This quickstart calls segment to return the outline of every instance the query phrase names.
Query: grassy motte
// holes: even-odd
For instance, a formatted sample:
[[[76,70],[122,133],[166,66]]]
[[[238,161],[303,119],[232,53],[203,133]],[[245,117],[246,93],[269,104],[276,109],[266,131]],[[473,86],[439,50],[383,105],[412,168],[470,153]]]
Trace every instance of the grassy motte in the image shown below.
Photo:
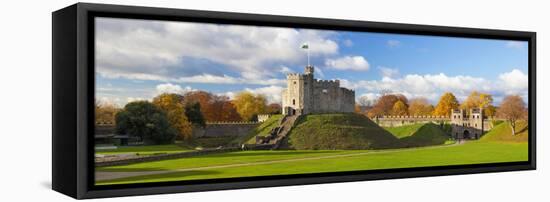
[[[527,121],[518,121],[516,125],[516,135],[512,135],[511,125],[507,122],[501,122],[496,125],[479,140],[482,141],[486,141],[509,142],[527,142],[528,140],[528,126]]]
[[[290,147],[299,150],[345,150],[397,148],[401,146],[399,140],[390,133],[379,126],[365,116],[353,113],[340,113],[338,114],[319,114],[305,115],[298,120],[295,126],[290,132],[288,140]]]
[[[445,144],[449,137],[445,133],[442,128],[435,124],[431,123],[425,123],[421,124],[415,124],[396,127],[386,127],[385,129],[387,130],[399,139],[403,147],[417,147],[437,145]]]

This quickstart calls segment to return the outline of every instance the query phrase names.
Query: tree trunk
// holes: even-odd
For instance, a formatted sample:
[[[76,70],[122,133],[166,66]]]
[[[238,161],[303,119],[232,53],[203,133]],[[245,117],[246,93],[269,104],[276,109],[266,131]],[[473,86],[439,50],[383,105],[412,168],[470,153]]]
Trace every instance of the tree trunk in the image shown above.
[[[510,124],[512,132],[512,135],[515,136],[516,135],[515,130],[515,124],[511,122]]]

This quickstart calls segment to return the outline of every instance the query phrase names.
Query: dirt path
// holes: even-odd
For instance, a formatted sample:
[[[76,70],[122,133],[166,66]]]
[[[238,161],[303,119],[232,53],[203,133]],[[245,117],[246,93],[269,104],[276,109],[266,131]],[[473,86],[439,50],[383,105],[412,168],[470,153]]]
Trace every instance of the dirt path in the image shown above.
[[[246,163],[242,163],[223,165],[201,167],[181,169],[166,170],[156,171],[146,171],[124,172],[120,172],[98,171],[95,172],[95,178],[96,182],[99,181],[110,180],[131,177],[147,175],[163,174],[179,172],[188,171],[193,171],[213,169],[228,168],[247,166],[264,165],[270,164],[292,162],[312,160],[326,159],[335,158],[350,157],[368,155],[373,154],[390,153],[401,152],[405,150],[420,149],[418,148],[409,148],[405,149],[396,149],[376,151],[368,151],[359,153],[330,155],[326,156],[308,157],[291,159],[277,160],[257,162]],[[427,149],[443,147],[447,147],[456,146],[462,144],[454,143],[455,144],[436,146],[426,147],[422,147],[422,149]]]

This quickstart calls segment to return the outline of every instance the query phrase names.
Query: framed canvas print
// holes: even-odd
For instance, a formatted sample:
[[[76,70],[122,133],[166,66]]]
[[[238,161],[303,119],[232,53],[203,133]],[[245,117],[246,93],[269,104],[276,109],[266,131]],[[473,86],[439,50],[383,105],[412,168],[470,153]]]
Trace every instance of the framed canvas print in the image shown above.
[[[535,86],[536,45],[534,32],[494,30],[250,14],[79,3],[53,12],[53,189],[76,198],[90,198],[321,183],[524,170],[535,170],[536,103]]]

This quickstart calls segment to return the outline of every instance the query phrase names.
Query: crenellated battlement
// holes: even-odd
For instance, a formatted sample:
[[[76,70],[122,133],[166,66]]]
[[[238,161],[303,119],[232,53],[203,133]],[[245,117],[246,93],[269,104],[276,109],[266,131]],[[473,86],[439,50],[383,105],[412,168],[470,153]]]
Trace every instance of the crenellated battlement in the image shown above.
[[[287,75],[287,79],[303,79],[303,76],[305,75],[298,73],[288,73]]]
[[[429,115],[419,116],[409,115],[407,115],[403,116],[381,116],[376,118],[382,120],[386,119],[393,120],[424,120],[428,119],[433,120],[450,120],[450,117],[444,116],[427,116]]]

